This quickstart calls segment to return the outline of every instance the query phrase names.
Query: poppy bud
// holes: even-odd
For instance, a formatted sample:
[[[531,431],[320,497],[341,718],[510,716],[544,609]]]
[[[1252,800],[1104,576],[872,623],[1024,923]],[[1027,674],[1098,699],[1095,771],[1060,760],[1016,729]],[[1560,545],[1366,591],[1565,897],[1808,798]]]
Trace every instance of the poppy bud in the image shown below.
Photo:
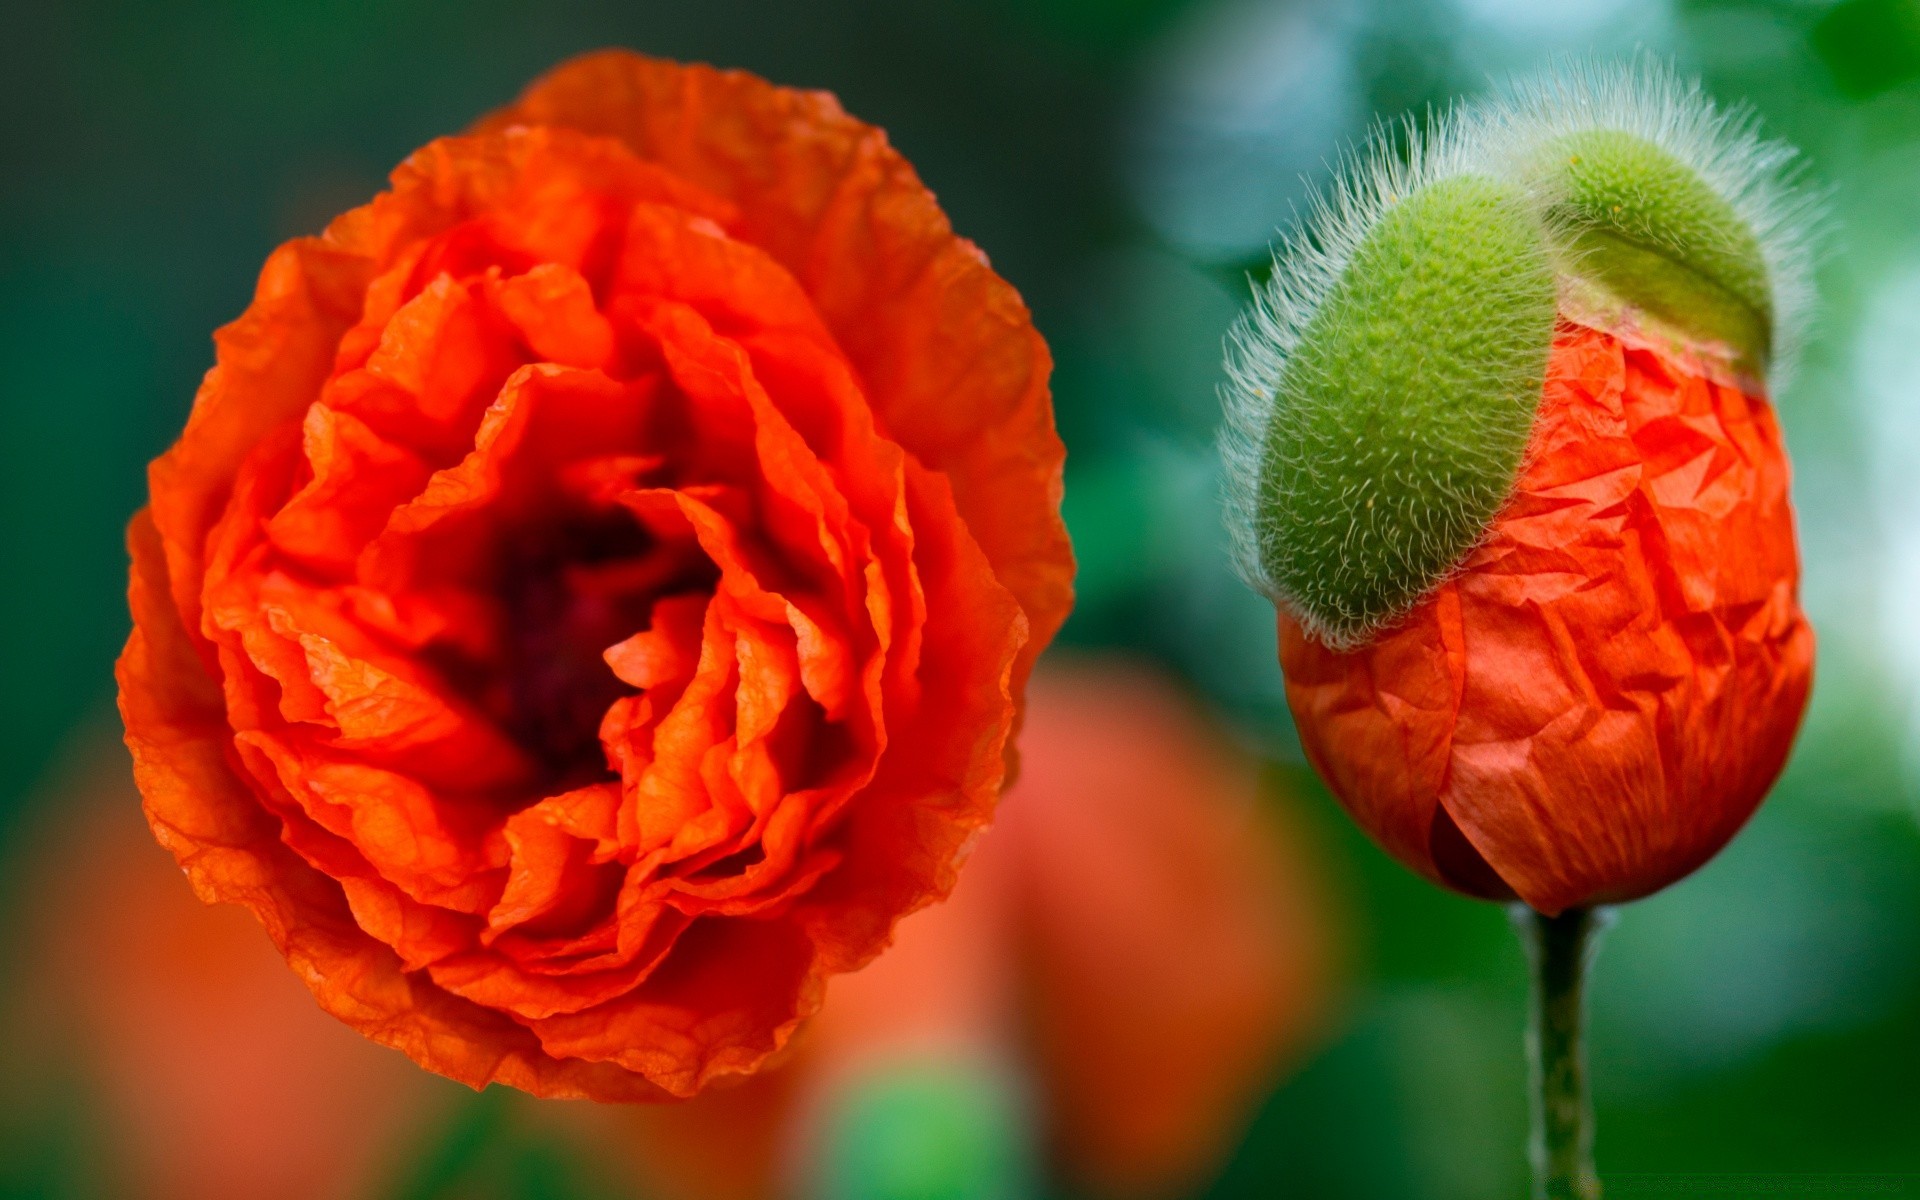
[[[1229,518],[1244,576],[1277,603],[1288,697],[1307,755],[1346,808],[1391,854],[1437,883],[1483,898],[1519,898],[1543,913],[1640,897],[1682,877],[1715,853],[1751,814],[1782,768],[1809,690],[1814,639],[1797,600],[1798,567],[1783,441],[1766,397],[1807,293],[1809,202],[1792,187],[1791,153],[1655,65],[1552,77],[1364,150],[1276,255],[1274,273],[1231,338],[1225,435]]]

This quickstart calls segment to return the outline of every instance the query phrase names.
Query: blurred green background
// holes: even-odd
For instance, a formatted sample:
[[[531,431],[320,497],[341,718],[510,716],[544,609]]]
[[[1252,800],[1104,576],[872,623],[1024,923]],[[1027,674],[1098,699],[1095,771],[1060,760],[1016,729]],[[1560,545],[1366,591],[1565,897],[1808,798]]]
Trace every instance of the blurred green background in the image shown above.
[[[1920,686],[1920,508],[1912,464],[1920,460],[1920,0],[674,0],[348,0],[11,5],[0,23],[0,799],[0,897],[17,912],[36,900],[20,880],[40,822],[32,796],[77,733],[111,723],[110,663],[126,633],[120,528],[144,495],[143,465],[177,433],[211,353],[208,333],[243,309],[268,249],[379,190],[386,170],[422,141],[461,127],[565,55],[606,44],[750,69],[783,83],[832,89],[853,113],[887,128],[967,234],[1024,293],[1059,358],[1054,394],[1069,452],[1067,513],[1081,562],[1080,601],[1063,643],[1137,650],[1181,674],[1284,774],[1304,777],[1281,700],[1270,609],[1227,570],[1211,444],[1221,337],[1310,177],[1375,118],[1420,110],[1556,54],[1666,55],[1801,147],[1833,213],[1812,339],[1777,400],[1794,455],[1809,608],[1822,640],[1813,708],[1786,779],[1746,833],[1698,875],[1625,913],[1604,947],[1592,1002],[1601,1172],[1908,1173],[1920,1192],[1920,787],[1914,697]],[[1522,965],[1502,911],[1435,892],[1372,849],[1304,779],[1302,801],[1353,907],[1355,988],[1329,1043],[1275,1093],[1212,1195],[1479,1200],[1523,1191]],[[618,1194],[517,1101],[445,1087],[446,1100],[395,1154],[392,1197],[585,1197]],[[0,1196],[112,1196],[111,1137],[82,1098],[13,1094],[0,1109]]]

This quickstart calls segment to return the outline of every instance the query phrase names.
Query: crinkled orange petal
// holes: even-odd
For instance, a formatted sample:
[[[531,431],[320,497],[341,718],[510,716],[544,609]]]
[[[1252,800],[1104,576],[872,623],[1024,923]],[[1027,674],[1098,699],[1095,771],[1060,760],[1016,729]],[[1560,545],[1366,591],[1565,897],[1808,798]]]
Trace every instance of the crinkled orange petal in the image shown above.
[[[1029,1081],[1056,1159],[1074,1186],[1100,1196],[1182,1195],[1219,1165],[1283,1058],[1298,1052],[1318,1030],[1334,984],[1334,915],[1307,855],[1265,804],[1255,764],[1228,746],[1162,678],[1134,666],[1093,662],[1046,665],[1035,675],[1024,749],[1025,771],[948,903],[902,922],[898,944],[872,966],[833,982],[822,1010],[781,1070],[675,1109],[640,1112],[623,1144],[649,1182],[676,1200],[765,1200],[789,1192],[818,1126],[818,1105],[864,1071],[902,1055],[955,1055],[1016,1065]]]
[[[830,94],[777,87],[749,74],[673,63],[614,49],[574,58],[531,85],[518,101],[479,122],[477,133],[523,124],[563,126],[620,138],[640,156],[738,206],[742,238],[769,253],[797,278],[857,369],[885,430],[929,467],[954,478],[956,504],[1002,580],[1026,611],[1033,636],[1016,669],[1015,694],[1071,606],[1072,557],[1059,510],[1064,451],[1054,430],[1048,381],[1052,361],[1018,296],[972,243],[956,235],[931,193],[881,131],[848,116]]]
[[[1507,889],[1540,911],[1634,899],[1673,883],[1713,856],[1750,816],[1782,768],[1809,694],[1814,637],[1797,600],[1798,567],[1784,447],[1767,401],[1681,352],[1566,323],[1555,342],[1529,457],[1510,500],[1459,572],[1401,624],[1355,652],[1337,654],[1310,640],[1284,615],[1280,625],[1289,699],[1309,755],[1349,810],[1391,853],[1433,879],[1476,895]]]
[[[1027,627],[1011,595],[996,582],[980,547],[959,533],[957,523],[942,518],[956,504],[944,480],[908,462],[907,495],[913,525],[921,534],[917,556],[929,599],[921,673],[923,714],[916,725],[902,732],[870,787],[853,800],[845,821],[845,863],[799,904],[794,917],[811,932],[830,971],[855,970],[881,951],[891,933],[894,917],[950,894],[965,846],[989,823],[1006,774],[1005,751],[1012,731],[1004,727],[968,743],[940,735],[947,728],[989,729],[988,714],[1011,710],[1019,654],[1031,643]]]
[[[736,921],[695,924],[682,938],[666,964],[632,992],[583,1013],[555,1015],[528,1023],[547,1052],[568,1063],[619,1065],[679,1097],[692,1096],[716,1077],[750,1073],[784,1044],[800,1021],[817,1010],[822,983],[813,966],[814,949],[802,933],[785,922]]]
[[[117,665],[122,715],[148,820],[162,844],[174,852],[202,900],[238,902],[251,909],[324,1009],[377,1041],[404,1051],[432,1069],[475,1087],[498,1081],[548,1096],[648,1100],[663,1094],[653,1083],[611,1064],[549,1057],[532,1033],[495,1013],[407,977],[392,949],[358,928],[337,885],[280,844],[276,825],[235,775],[222,747],[230,738],[217,694],[208,681],[167,593],[160,539],[151,521],[138,516],[128,536],[135,564],[130,596],[137,627]]]

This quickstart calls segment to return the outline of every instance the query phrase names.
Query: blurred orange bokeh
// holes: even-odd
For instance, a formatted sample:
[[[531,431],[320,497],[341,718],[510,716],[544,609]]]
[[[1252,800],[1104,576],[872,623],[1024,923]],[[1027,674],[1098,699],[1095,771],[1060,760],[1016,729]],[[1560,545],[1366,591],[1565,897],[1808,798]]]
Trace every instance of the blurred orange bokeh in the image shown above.
[[[145,1200],[313,1200],[369,1194],[399,1148],[394,1137],[425,1116],[433,1081],[399,1055],[374,1045],[323,1014],[245,909],[197,901],[177,866],[146,830],[122,748],[104,737],[83,747],[90,761],[63,785],[57,825],[24,847],[36,878],[27,888],[29,920],[4,1044],[18,1094],[28,1099],[68,1072],[77,1075],[88,1101],[92,1137],[114,1192]]]
[[[1283,807],[1264,802],[1259,771],[1171,684],[1143,666],[1067,660],[1039,671],[1022,744],[1023,772],[949,902],[912,916],[889,951],[865,971],[843,978],[784,1065],[740,1086],[678,1105],[630,1108],[527,1102],[525,1109],[651,1188],[685,1200],[756,1200],[794,1193],[807,1171],[823,1109],[853,1081],[906,1055],[1006,1065],[1029,1083],[1050,1164],[1079,1185],[1105,1196],[1163,1195],[1208,1176],[1231,1149],[1257,1101],[1322,1027],[1337,975],[1337,923],[1316,865]],[[99,1102],[126,1194],[158,1200],[294,1200],[374,1194],[450,1097],[442,1084],[321,1013],[245,911],[197,903],[173,863],[146,837],[118,748],[103,743],[63,787],[64,818],[26,850],[39,876],[25,886],[34,902],[5,1051],[20,1082],[74,1068]]]

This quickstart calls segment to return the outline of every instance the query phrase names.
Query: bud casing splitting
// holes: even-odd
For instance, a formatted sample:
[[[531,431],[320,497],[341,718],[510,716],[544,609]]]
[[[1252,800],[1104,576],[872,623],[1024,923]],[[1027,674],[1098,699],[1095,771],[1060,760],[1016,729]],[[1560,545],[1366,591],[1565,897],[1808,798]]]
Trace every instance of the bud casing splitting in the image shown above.
[[[1796,597],[1798,567],[1784,453],[1765,387],[1795,343],[1807,293],[1809,203],[1790,178],[1791,155],[1655,64],[1577,69],[1521,85],[1507,98],[1454,109],[1427,131],[1374,142],[1276,254],[1275,273],[1234,335],[1225,394],[1229,516],[1245,576],[1278,604],[1289,697],[1306,751],[1345,805],[1392,852],[1435,881],[1475,895],[1522,899],[1544,912],[1643,895],[1696,868],[1736,831],[1778,773],[1805,702],[1813,642]]]

